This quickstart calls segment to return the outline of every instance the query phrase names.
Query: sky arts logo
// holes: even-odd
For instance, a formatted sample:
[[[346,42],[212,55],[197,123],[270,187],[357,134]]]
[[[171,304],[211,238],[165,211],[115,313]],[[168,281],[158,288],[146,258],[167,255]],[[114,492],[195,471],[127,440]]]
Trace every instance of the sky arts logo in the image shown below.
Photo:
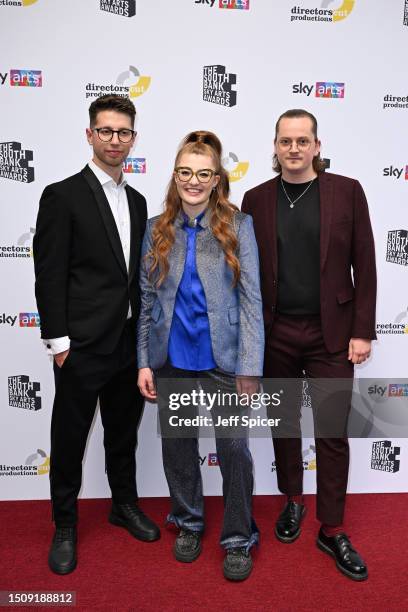
[[[379,384],[375,383],[368,387],[368,394],[374,398],[375,400],[387,397],[392,398],[408,397],[408,383],[399,383]]]
[[[6,313],[2,313],[0,316],[0,325],[8,325],[12,328],[15,324],[17,319],[17,315],[7,315]]]
[[[38,1],[36,0],[0,0],[0,6],[5,6],[22,7],[26,7],[34,4]]]
[[[350,14],[354,8],[355,0],[322,0],[320,7],[312,6],[309,8],[304,8],[299,6],[295,6],[291,9],[290,18],[291,22],[297,21],[306,22],[322,22],[331,23],[340,21],[346,19]],[[331,7],[333,3],[338,8]]]
[[[292,94],[303,94],[309,97],[315,90],[315,98],[344,98],[345,90],[345,83],[335,82],[318,82],[314,85],[305,84],[301,81],[300,83],[294,84],[292,86]]]
[[[235,73],[226,73],[226,67],[221,65],[210,65],[203,67],[203,100],[212,103],[227,107],[232,107],[236,105],[237,101],[237,92],[231,88],[236,84],[237,76]]]
[[[250,0],[218,0],[218,8],[223,9],[232,9],[249,10]],[[194,3],[197,4],[208,6],[212,8],[216,2],[216,0],[194,0]]]
[[[38,313],[36,312],[26,312],[22,313],[19,313],[19,326],[22,327],[40,327],[40,318]]]
[[[387,244],[386,261],[389,262],[401,265],[408,266],[408,230],[399,229],[399,230],[388,231]]]
[[[372,443],[371,464],[371,469],[376,470],[393,473],[399,472],[400,467],[400,459],[398,458],[400,453],[400,447],[394,446],[391,441],[385,440]]]
[[[401,168],[395,167],[391,165],[391,166],[387,167],[383,169],[383,176],[386,177],[390,177],[394,178],[399,179],[402,177],[406,180],[408,180],[408,165],[406,165]]]
[[[37,411],[41,409],[41,397],[36,395],[40,390],[40,382],[31,382],[27,375],[10,376],[8,380],[9,406],[23,409],[31,411]]]
[[[213,466],[217,466],[219,465],[217,453],[209,453],[208,456],[208,466],[213,467]]]
[[[37,451],[28,456],[24,465],[10,465],[0,464],[0,476],[40,476],[49,474],[50,462],[49,456],[41,449],[37,449]]]
[[[0,258],[18,258],[29,259],[32,255],[32,247],[33,237],[35,233],[35,228],[30,228],[29,232],[22,234],[19,238],[16,245],[8,245],[0,246]]]
[[[29,166],[29,162],[33,160],[33,151],[22,149],[21,143],[12,141],[0,143],[0,177],[9,179],[25,183],[29,183],[34,181],[34,168]]]
[[[151,77],[140,75],[139,70],[133,66],[129,66],[129,70],[120,73],[116,80],[116,84],[108,84],[100,85],[93,83],[88,83],[85,88],[85,97],[88,98],[98,97],[105,94],[112,93],[125,97],[135,98],[144,94],[150,86],[151,81]]]
[[[246,174],[248,170],[249,166],[249,162],[245,161],[241,162],[236,154],[231,151],[222,161],[223,165],[229,174],[229,181],[234,182],[242,179]]]
[[[131,17],[135,16],[136,12],[136,0],[100,0],[100,10],[111,13],[117,15],[127,17]]]
[[[15,69],[11,69],[9,74],[8,72],[0,73],[0,85],[4,85],[6,82],[8,75],[9,77],[9,82],[10,86],[27,87],[42,87],[42,72],[39,70]]]
[[[126,158],[123,164],[123,173],[129,173],[146,174],[146,158]]]

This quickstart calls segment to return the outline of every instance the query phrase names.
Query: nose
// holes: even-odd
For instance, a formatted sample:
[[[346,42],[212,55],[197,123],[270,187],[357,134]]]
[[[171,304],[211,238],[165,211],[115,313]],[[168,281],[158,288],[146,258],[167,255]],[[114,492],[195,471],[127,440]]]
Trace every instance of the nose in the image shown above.
[[[120,144],[120,142],[119,137],[117,132],[114,132],[112,136],[111,143],[116,144]]]
[[[298,144],[296,141],[292,141],[290,147],[289,151],[290,150],[291,152],[294,146],[297,148],[295,149],[298,153],[299,149]]]
[[[199,183],[197,176],[194,174],[193,174],[189,181],[190,184],[198,185]]]

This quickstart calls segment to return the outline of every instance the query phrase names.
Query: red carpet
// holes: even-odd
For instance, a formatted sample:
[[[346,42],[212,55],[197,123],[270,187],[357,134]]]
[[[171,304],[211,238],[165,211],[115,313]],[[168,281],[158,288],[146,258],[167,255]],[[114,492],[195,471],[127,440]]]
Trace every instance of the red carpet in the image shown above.
[[[317,549],[315,542],[318,526],[314,516],[315,507],[314,496],[306,496],[308,511],[300,539],[291,545],[280,544],[273,535],[273,523],[281,506],[282,497],[259,496],[254,499],[254,514],[261,532],[261,545],[254,555],[254,571],[245,583],[231,584],[222,577],[223,554],[218,544],[222,506],[221,498],[206,498],[207,529],[203,542],[203,553],[194,564],[180,564],[170,554],[175,531],[163,528],[161,541],[150,544],[142,543],[132,538],[126,531],[107,524],[109,500],[85,500],[80,502],[79,561],[77,571],[67,576],[56,576],[47,569],[47,553],[53,529],[50,519],[50,508],[48,502],[0,502],[0,590],[44,590],[77,591],[77,610],[147,611],[228,610],[257,611],[302,611],[367,610],[408,611],[408,494],[368,494],[348,496],[347,527],[353,543],[366,560],[369,570],[369,579],[362,583],[355,583],[338,572],[332,559]],[[162,526],[169,501],[158,498],[141,500],[143,509]]]

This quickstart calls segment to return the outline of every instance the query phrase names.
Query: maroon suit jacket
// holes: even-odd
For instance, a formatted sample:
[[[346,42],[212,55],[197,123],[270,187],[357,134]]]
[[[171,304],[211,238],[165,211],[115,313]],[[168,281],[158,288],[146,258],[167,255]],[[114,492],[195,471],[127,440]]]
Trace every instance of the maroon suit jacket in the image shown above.
[[[350,338],[375,339],[376,283],[375,249],[366,197],[359,181],[330,173],[319,173],[320,202],[320,293],[322,333],[327,350],[332,353],[347,349]],[[278,277],[276,215],[279,176],[245,192],[241,210],[252,216],[259,250],[264,320],[266,332],[270,331],[276,310]]]

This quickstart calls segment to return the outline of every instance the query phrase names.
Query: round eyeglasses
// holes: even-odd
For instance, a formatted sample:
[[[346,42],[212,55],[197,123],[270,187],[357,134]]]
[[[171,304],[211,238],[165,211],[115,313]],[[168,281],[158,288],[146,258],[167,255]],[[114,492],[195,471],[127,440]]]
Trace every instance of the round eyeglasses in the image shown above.
[[[132,139],[135,133],[134,130],[124,128],[119,130],[115,130],[105,127],[100,128],[93,128],[92,131],[96,131],[100,140],[104,142],[109,142],[113,139],[113,135],[116,133],[120,142],[125,143],[129,143]]]
[[[209,169],[201,169],[195,172],[191,168],[187,167],[177,167],[174,171],[178,178],[182,182],[187,182],[191,180],[194,175],[197,179],[200,183],[208,183],[213,176],[217,175],[216,171]]]
[[[291,149],[294,142],[299,151],[305,151],[311,148],[312,141],[307,138],[299,138],[294,140],[287,138],[280,138],[277,142],[278,147],[283,151],[287,151]]]

